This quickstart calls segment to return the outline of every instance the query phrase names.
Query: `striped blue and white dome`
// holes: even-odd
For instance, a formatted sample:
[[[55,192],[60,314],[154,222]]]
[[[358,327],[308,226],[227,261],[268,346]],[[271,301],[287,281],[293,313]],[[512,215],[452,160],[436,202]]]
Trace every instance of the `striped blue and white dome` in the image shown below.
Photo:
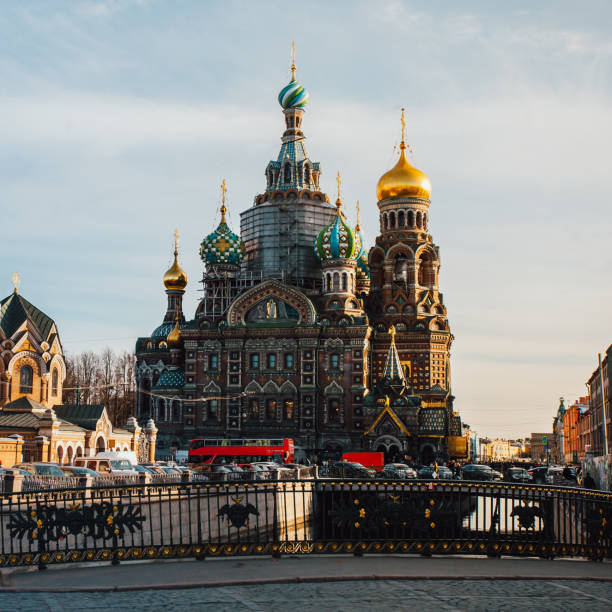
[[[304,108],[309,100],[309,95],[306,89],[295,80],[293,80],[281,90],[278,96],[278,101],[283,109],[296,108]]]
[[[368,254],[364,249],[357,258],[357,267],[356,274],[358,279],[370,279],[370,273],[368,259]]]

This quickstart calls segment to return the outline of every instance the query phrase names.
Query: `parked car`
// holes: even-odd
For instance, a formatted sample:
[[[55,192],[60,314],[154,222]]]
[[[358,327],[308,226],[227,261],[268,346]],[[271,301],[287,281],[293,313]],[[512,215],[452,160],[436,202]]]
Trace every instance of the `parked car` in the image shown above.
[[[529,472],[523,468],[515,467],[507,468],[504,474],[504,480],[508,482],[519,482],[528,483],[533,482],[533,479]]]
[[[541,466],[532,469],[528,472],[533,479],[533,482],[537,484],[553,484],[553,473],[548,466]]]
[[[80,467],[86,467],[95,471],[100,474],[107,473],[123,475],[136,475],[137,473],[132,463],[126,459],[103,457],[95,456],[97,457],[78,457],[74,459],[73,464]]]
[[[55,463],[35,462],[33,463],[21,463],[16,465],[15,468],[23,470],[32,475],[65,477],[66,475],[59,466],[59,465]]]
[[[6,468],[0,467],[0,474],[5,474],[13,472],[15,472],[19,475],[26,476],[30,474],[30,473],[22,469],[16,468],[18,467]]]
[[[490,466],[482,464],[469,464],[462,467],[461,474],[463,480],[468,480],[491,481],[498,479],[497,474],[501,479],[501,475],[499,472],[495,472]]]
[[[241,466],[246,475],[247,476],[255,480],[263,480],[269,478],[268,470],[264,467],[260,465],[254,464],[245,464]]]
[[[153,474],[156,473],[151,469],[148,467],[144,465],[136,464],[138,465],[133,465],[134,471],[135,469],[138,473],[142,473]]]
[[[404,464],[400,463],[391,463],[384,466],[380,472],[381,476],[388,478],[407,479],[414,479],[418,476],[414,469]]]
[[[437,470],[437,474],[434,475],[435,471],[431,466],[423,466],[418,472],[418,479],[433,479],[435,478],[447,480],[454,478],[454,474],[450,469],[445,466],[438,466]]]
[[[331,467],[333,471],[337,472],[341,477],[358,478],[374,478],[376,475],[376,471],[372,469],[367,468],[361,464],[356,462],[337,461],[332,463]]]
[[[61,468],[64,473],[68,476],[89,476],[92,478],[97,478],[101,475],[90,468],[79,466],[62,466]]]

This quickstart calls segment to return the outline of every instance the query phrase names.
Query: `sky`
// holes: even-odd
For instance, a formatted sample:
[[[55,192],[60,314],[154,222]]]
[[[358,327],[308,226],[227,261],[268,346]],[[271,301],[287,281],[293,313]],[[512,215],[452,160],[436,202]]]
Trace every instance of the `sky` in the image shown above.
[[[3,2],[0,14],[0,294],[10,294],[12,272],[21,273],[21,294],[56,320],[66,353],[103,349],[132,350],[136,337],[148,335],[161,321],[167,304],[161,279],[170,263],[174,228],[180,230],[180,260],[190,279],[184,303],[187,315],[196,310],[203,267],[198,254],[200,241],[218,224],[221,179],[228,181],[229,224],[238,231],[240,215],[265,188],[264,168],[278,153],[284,121],[275,96],[289,80],[290,44],[295,40],[298,78],[311,93],[303,124],[310,159],[322,162],[322,187],[334,197],[336,171],[343,175],[343,199],[350,217],[359,198],[365,238],[371,246],[378,228],[375,186],[379,177],[394,164],[400,136],[399,108],[406,107],[407,136],[416,166],[427,173],[433,185],[429,229],[441,252],[440,284],[455,340],[452,349],[452,392],[463,420],[482,435],[513,437],[548,431],[561,396],[571,401],[586,393],[585,383],[612,340],[612,268],[610,190],[612,126],[612,4],[606,1],[508,2],[311,1],[307,5],[282,2],[121,0],[31,1],[24,3]]]

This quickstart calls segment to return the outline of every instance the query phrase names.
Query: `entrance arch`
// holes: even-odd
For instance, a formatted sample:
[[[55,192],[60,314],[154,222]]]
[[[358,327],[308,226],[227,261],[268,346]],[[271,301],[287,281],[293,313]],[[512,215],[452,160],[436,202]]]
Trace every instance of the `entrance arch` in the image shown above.
[[[58,446],[57,449],[56,453],[57,455],[57,463],[60,465],[64,464],[63,463],[63,459],[64,451],[63,446]]]
[[[106,451],[106,446],[104,438],[101,435],[96,441],[96,451],[97,453]]]
[[[404,445],[399,439],[391,435],[385,434],[375,440],[372,446],[374,448],[379,452],[383,452],[385,456],[385,463],[388,463],[399,457],[403,452]]]
[[[425,465],[429,465],[434,462],[436,451],[433,445],[434,444],[426,443],[421,446],[420,452],[421,462]]]

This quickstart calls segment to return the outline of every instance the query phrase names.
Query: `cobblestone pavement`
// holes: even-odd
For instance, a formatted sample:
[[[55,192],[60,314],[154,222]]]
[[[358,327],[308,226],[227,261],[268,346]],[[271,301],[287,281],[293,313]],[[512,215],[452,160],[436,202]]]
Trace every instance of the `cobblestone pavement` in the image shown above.
[[[403,610],[419,606],[426,610],[468,610],[472,612],[483,610],[544,611],[561,610],[565,612],[589,610],[589,612],[612,610],[612,583],[583,580],[491,580],[381,580],[347,581],[288,584],[270,584],[213,588],[111,592],[33,593],[0,593],[0,611],[68,611],[79,610],[112,612],[143,610],[152,611],[190,610],[207,611],[288,611],[296,608],[318,610],[323,607],[330,611]]]

